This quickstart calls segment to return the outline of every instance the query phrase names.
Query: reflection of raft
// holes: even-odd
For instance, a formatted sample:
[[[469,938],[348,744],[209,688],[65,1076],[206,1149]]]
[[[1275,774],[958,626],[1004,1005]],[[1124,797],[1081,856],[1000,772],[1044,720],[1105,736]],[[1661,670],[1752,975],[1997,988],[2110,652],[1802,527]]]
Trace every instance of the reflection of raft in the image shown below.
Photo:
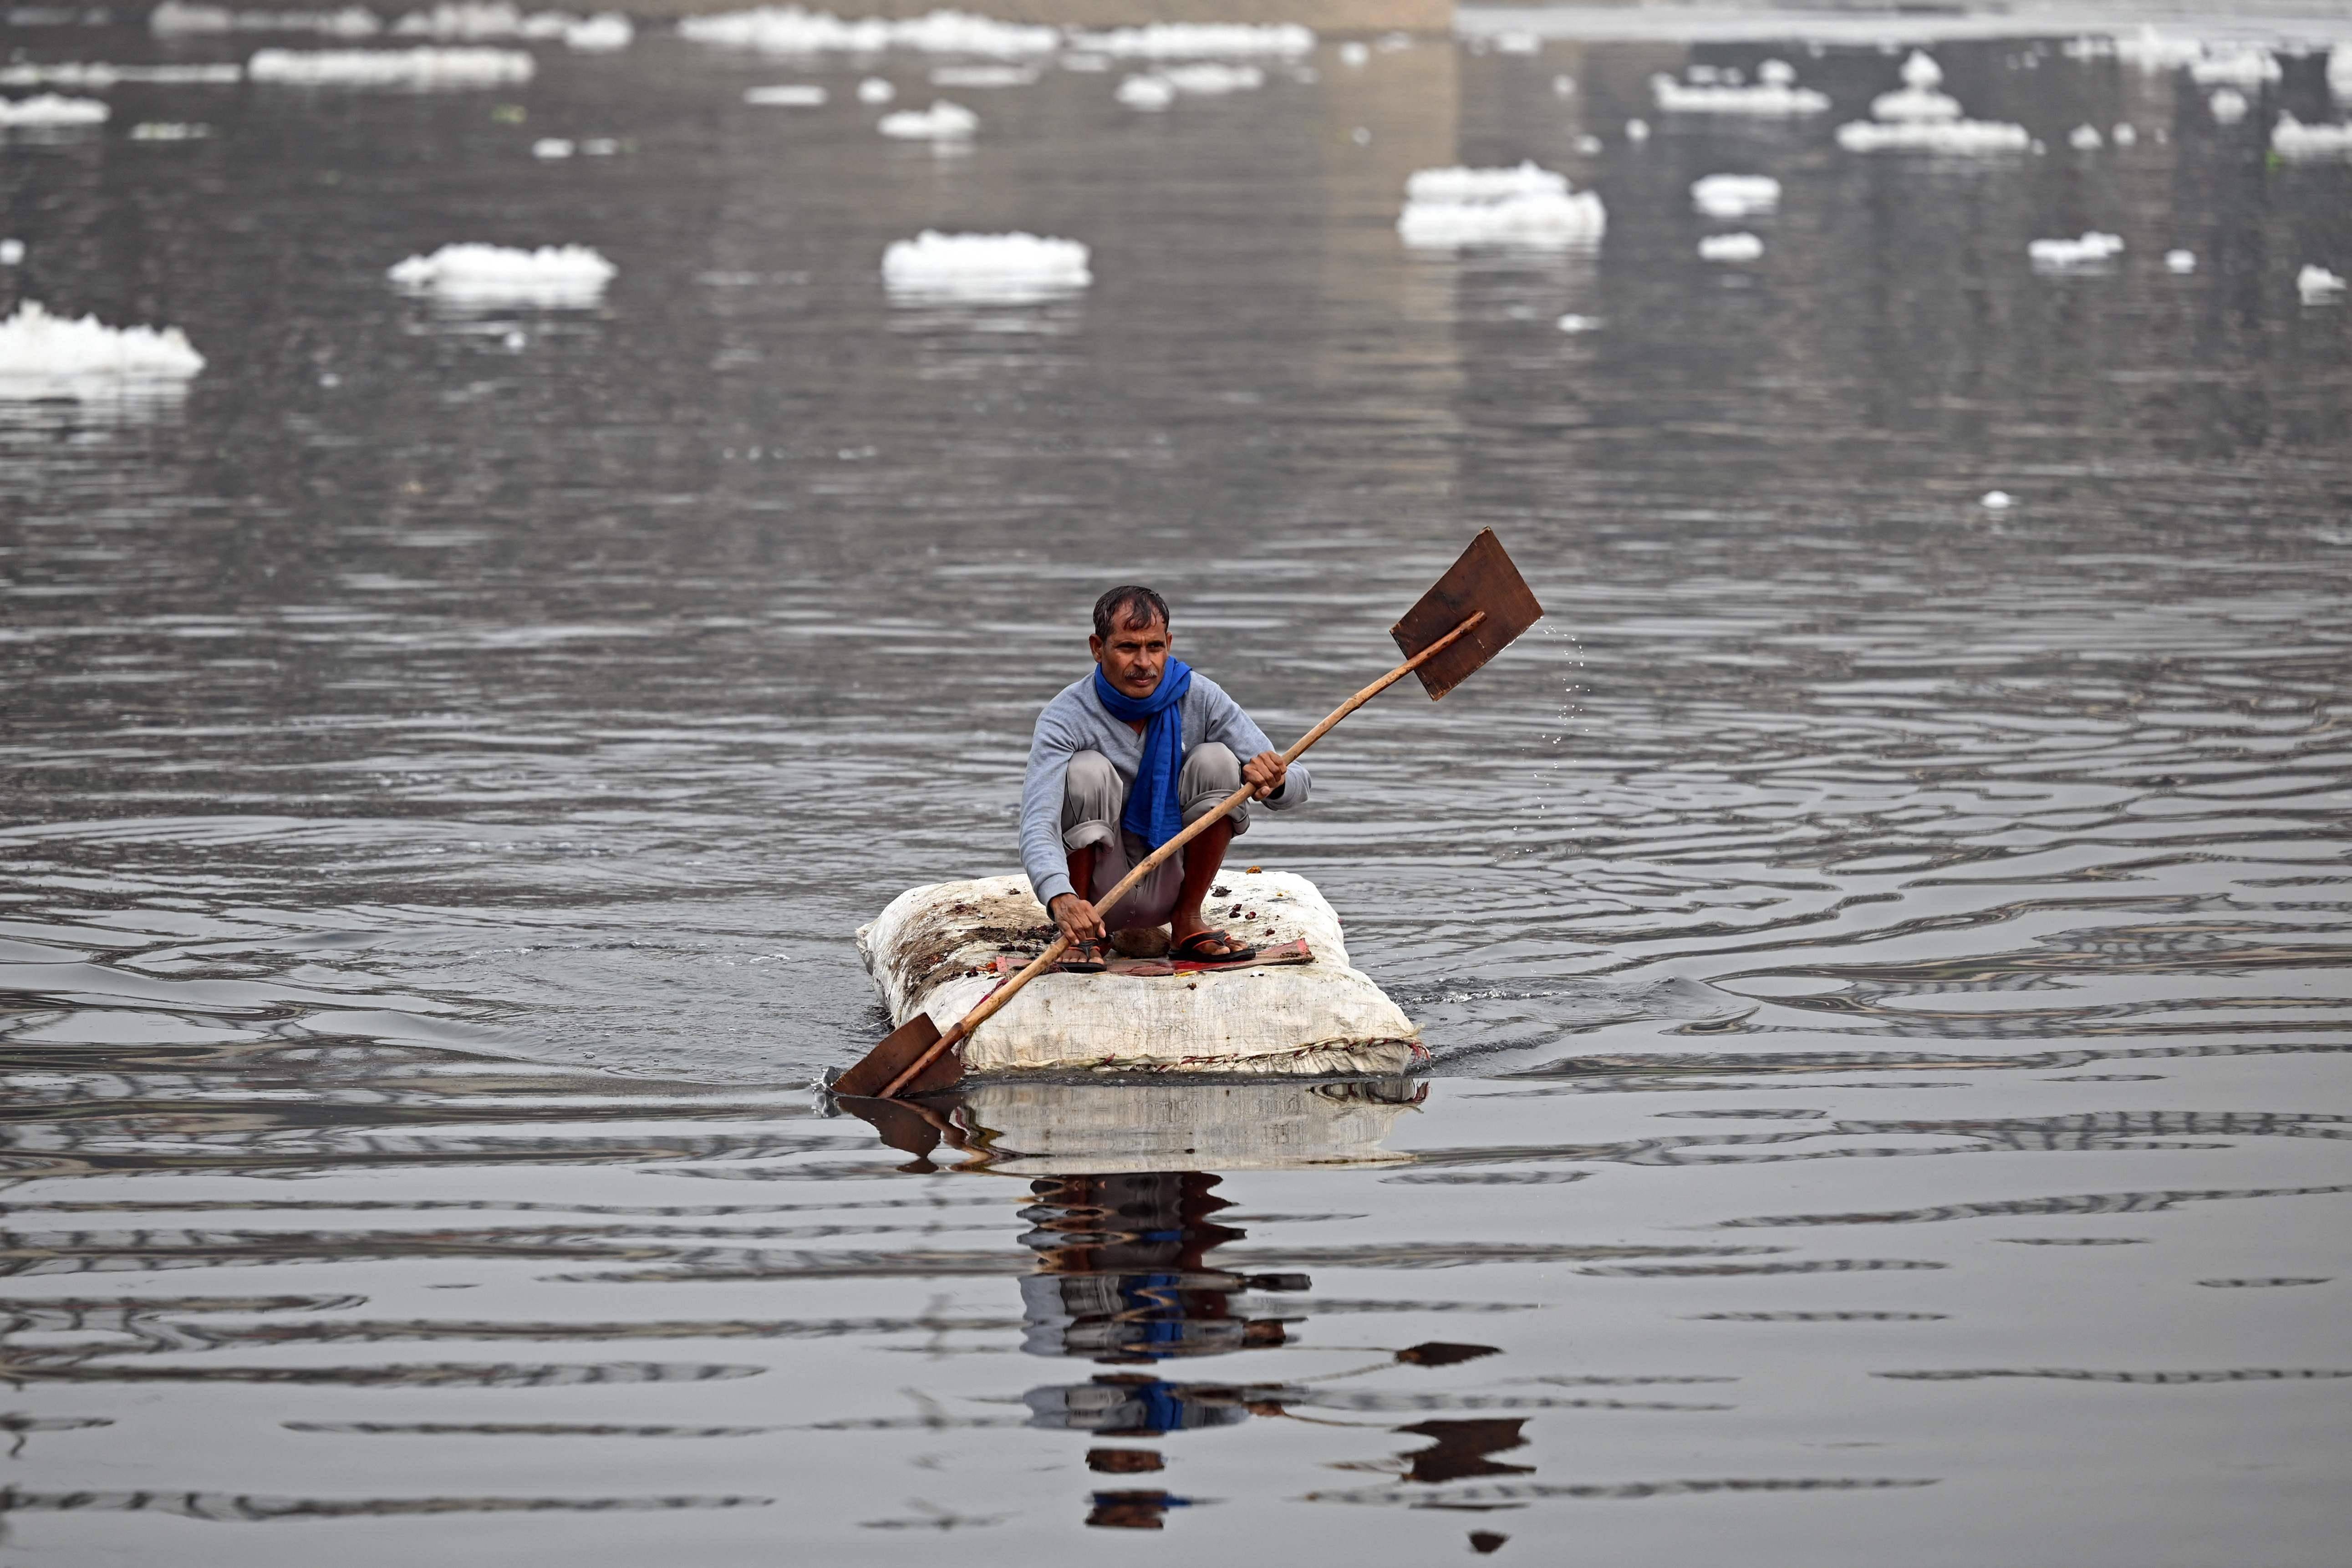
[[[1349,966],[1339,918],[1310,882],[1296,874],[1234,871],[1221,874],[1210,911],[1214,921],[1286,963],[1205,972],[1165,963],[1124,964],[1102,975],[1047,973],[1027,986],[958,1047],[968,1071],[982,1073],[1106,1070],[1371,1076],[1406,1071],[1426,1058],[1413,1025],[1367,976]],[[1052,931],[1024,878],[1008,876],[912,888],[856,934],[860,952],[898,1026],[926,1011],[944,1029],[1043,949]]]

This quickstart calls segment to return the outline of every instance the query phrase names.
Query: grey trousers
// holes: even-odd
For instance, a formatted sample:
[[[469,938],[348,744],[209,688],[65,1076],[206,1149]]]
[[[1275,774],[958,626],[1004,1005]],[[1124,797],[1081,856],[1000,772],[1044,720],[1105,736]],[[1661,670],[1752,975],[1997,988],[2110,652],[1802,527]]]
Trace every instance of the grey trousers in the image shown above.
[[[1071,850],[1097,846],[1090,887],[1081,889],[1090,901],[1100,898],[1150,852],[1145,840],[1119,826],[1127,795],[1126,784],[1106,756],[1091,750],[1074,753],[1066,778],[1061,822],[1064,845]],[[1188,751],[1180,770],[1177,793],[1186,825],[1206,815],[1242,784],[1241,763],[1230,748],[1219,742],[1205,742]],[[1104,916],[1106,928],[1112,931],[1155,927],[1169,921],[1181,887],[1185,852],[1180,851],[1158,868]],[[1246,802],[1231,812],[1235,836],[1248,831],[1249,814]]]

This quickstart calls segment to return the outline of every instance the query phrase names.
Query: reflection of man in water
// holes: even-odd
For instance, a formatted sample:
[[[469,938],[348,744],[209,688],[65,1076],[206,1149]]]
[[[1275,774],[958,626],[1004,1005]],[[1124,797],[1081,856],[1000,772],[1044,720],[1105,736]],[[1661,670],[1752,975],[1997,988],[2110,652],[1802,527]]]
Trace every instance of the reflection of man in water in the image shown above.
[[[1204,1254],[1244,1236],[1242,1231],[1211,1223],[1208,1216],[1231,1205],[1213,1194],[1218,1176],[1187,1173],[1087,1175],[1044,1179],[1034,1184],[1039,1202],[1024,1213],[1034,1227],[1020,1239],[1039,1253],[1039,1271],[1022,1279],[1026,1331],[1024,1348],[1033,1354],[1089,1357],[1107,1364],[1126,1364],[1280,1345],[1286,1338],[1282,1320],[1237,1318],[1231,1302],[1236,1291],[1304,1289],[1307,1281],[1298,1276],[1244,1276],[1210,1266]]]

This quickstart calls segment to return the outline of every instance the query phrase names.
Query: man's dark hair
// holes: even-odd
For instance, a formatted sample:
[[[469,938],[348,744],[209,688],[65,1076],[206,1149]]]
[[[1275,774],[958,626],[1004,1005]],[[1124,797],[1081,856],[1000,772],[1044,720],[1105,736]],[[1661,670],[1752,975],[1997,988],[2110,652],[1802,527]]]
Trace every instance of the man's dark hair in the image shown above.
[[[1093,628],[1095,637],[1108,641],[1118,626],[1142,630],[1156,622],[1165,627],[1171,624],[1169,608],[1159,594],[1145,586],[1130,584],[1112,588],[1098,598],[1093,609]]]

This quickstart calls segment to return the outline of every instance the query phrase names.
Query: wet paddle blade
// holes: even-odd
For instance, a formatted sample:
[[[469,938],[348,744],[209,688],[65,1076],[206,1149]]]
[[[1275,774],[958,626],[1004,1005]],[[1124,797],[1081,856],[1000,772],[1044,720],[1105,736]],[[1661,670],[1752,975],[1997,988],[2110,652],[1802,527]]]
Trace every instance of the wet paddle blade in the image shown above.
[[[837,1097],[874,1097],[881,1095],[887,1087],[940,1038],[941,1032],[927,1013],[919,1014],[897,1029],[829,1086]],[[952,1050],[943,1053],[922,1076],[929,1079],[942,1064],[951,1065],[949,1085],[961,1077],[961,1066]],[[918,1092],[914,1084],[902,1092]]]
[[[1443,576],[1392,627],[1391,636],[1409,658],[1445,636],[1473,613],[1484,611],[1486,618],[1471,631],[1415,671],[1433,700],[1442,699],[1543,616],[1544,612],[1492,530],[1483,530]]]

